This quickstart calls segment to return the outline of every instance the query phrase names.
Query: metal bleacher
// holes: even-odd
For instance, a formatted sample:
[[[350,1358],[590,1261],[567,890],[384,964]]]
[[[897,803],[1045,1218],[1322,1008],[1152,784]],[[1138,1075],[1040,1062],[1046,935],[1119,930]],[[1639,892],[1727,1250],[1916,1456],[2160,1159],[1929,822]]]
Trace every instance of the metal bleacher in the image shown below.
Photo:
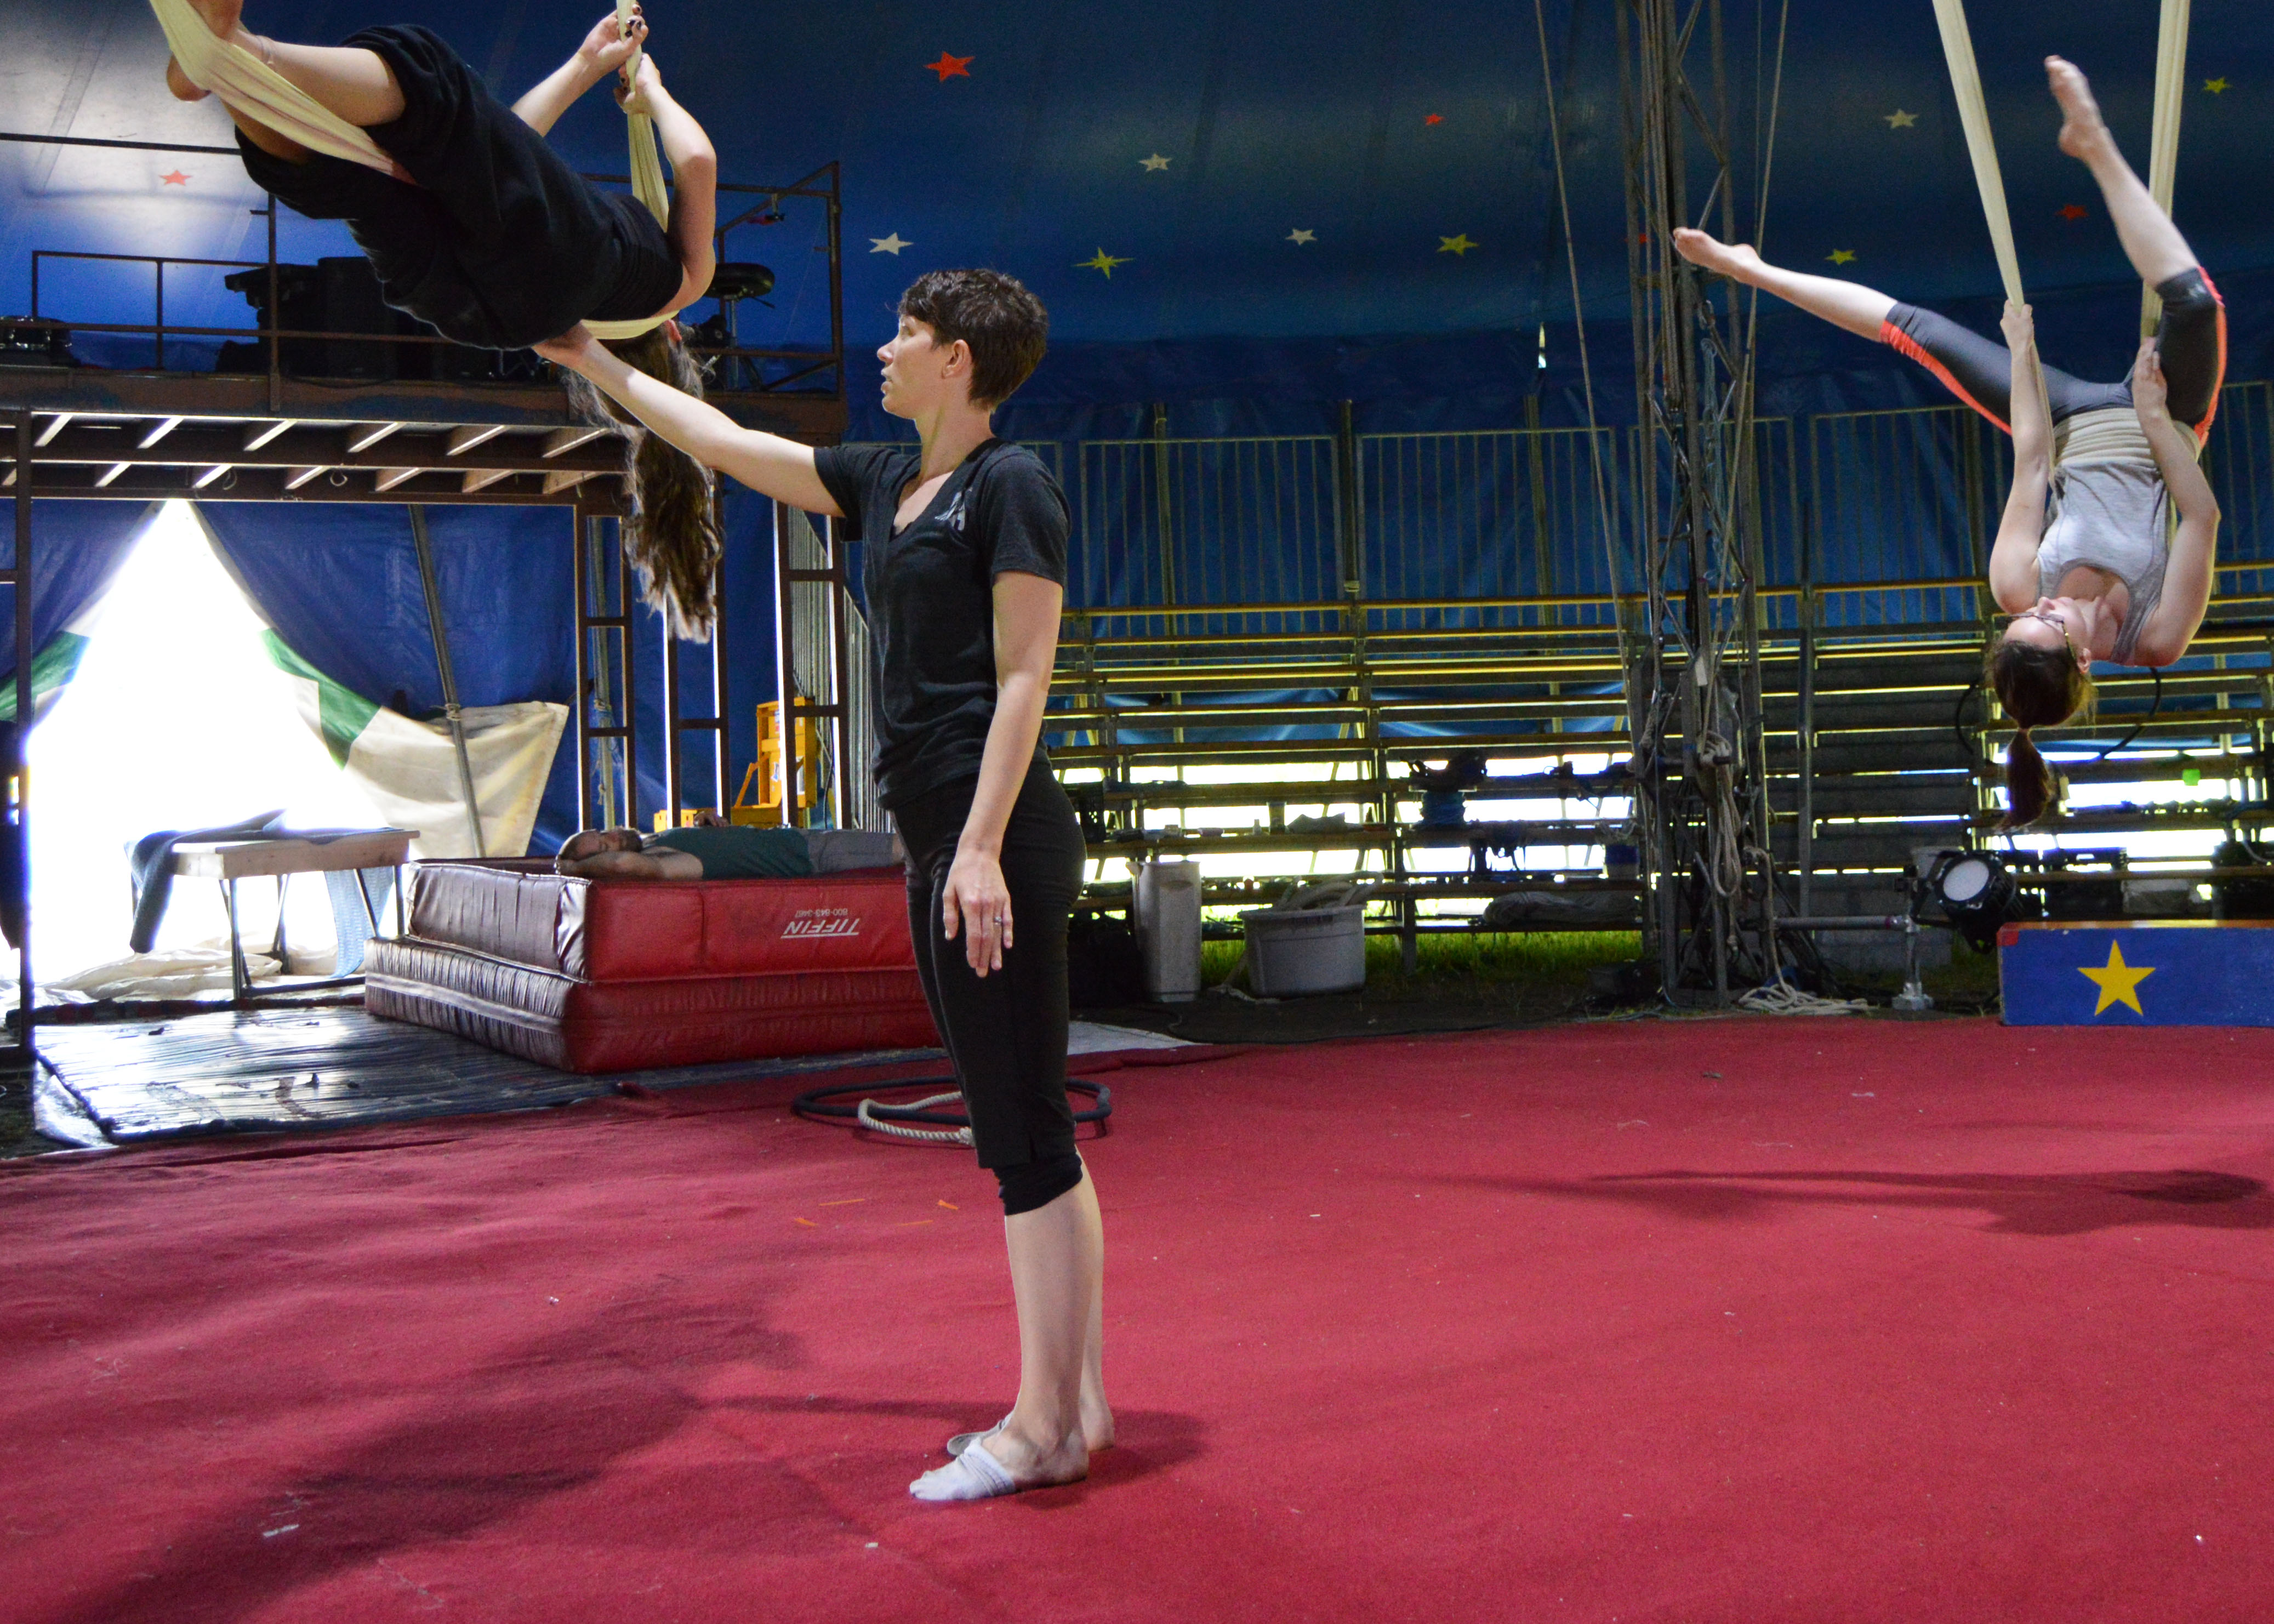
[[[1600,778],[1549,776],[1567,758],[1627,756],[1641,604],[1618,537],[1634,501],[1629,431],[1605,431],[1594,449],[1612,471],[1611,550],[1590,484],[1584,431],[1522,428],[1485,434],[1127,440],[1038,447],[1059,471],[1077,515],[1074,565],[1050,723],[1053,755],[1093,823],[1094,853],[1223,857],[1211,870],[1341,867],[1347,853],[1400,904],[1385,929],[1465,925],[1476,898],[1517,886],[1604,887],[1600,849],[1620,828],[1623,799]],[[1985,844],[1999,816],[1999,760],[2011,731],[1977,687],[1992,620],[1984,572],[2003,485],[2004,439],[1959,408],[1760,422],[1759,688],[1773,852],[1798,911],[1879,906],[1901,891],[1916,847]],[[2267,721],[2273,676],[2274,425],[2267,384],[2230,385],[2206,461],[2226,515],[2213,612],[2188,658],[2156,679],[2145,671],[2101,669],[2097,719],[2043,738],[2079,802],[2045,830],[2057,846],[2108,847],[2139,835],[2181,831],[2252,835],[2267,824]],[[1412,767],[1459,748],[1485,751],[1496,776],[1469,799],[1562,800],[1561,810],[1502,829],[1519,859],[1489,876],[1444,873],[1420,855],[1449,838],[1419,827]],[[1248,901],[1270,886],[1212,871],[1210,903]],[[2092,806],[2093,790],[2115,783],[2144,786],[2130,804]],[[1347,823],[1294,829],[1292,817],[1338,807]],[[1102,876],[1093,900],[1118,901],[1118,877]],[[2120,756],[2078,759],[2126,740]]]

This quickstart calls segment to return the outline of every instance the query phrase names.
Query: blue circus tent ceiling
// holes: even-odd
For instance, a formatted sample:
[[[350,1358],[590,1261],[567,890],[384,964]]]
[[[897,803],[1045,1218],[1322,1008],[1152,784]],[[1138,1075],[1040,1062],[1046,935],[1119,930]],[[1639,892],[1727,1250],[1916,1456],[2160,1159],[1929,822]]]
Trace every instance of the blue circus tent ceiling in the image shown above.
[[[1051,306],[1057,345],[1030,403],[1267,398],[1473,400],[1499,420],[1519,395],[1570,382],[1569,293],[1556,214],[1539,32],[1532,7],[1457,0],[1318,5],[1286,0],[1169,0],[1148,8],[1004,0],[752,8],[716,0],[652,0],[655,50],[675,91],[713,132],[727,178],[782,183],[835,159],[844,165],[847,341],[859,348],[883,337],[900,288],[926,267],[985,262],[1020,274]],[[1909,299],[1944,304],[1995,293],[1996,277],[1927,0],[1816,0],[1790,8],[1766,237],[1771,257],[1865,279]],[[1974,30],[2029,285],[2079,308],[2079,335],[2121,305],[2129,275],[2089,177],[2059,152],[2038,61],[2057,49],[2090,71],[2120,139],[2144,166],[2157,19],[2151,0],[1975,6]],[[258,195],[230,159],[28,147],[0,153],[0,312],[26,308],[29,252],[41,246],[253,259],[264,246]],[[2248,0],[2197,0],[2178,190],[2180,219],[2238,307],[2238,376],[2254,352],[2235,292],[2274,259],[2258,177],[2274,138],[2274,13]],[[174,103],[159,85],[164,49],[144,0],[82,0],[62,20],[52,0],[0,3],[0,86],[10,126],[42,133],[215,141],[227,132],[217,108]],[[1626,257],[1615,0],[1547,0],[1542,19],[1562,120],[1586,313],[1603,327],[1597,372],[1615,395],[1625,368]],[[508,97],[554,64],[582,34],[582,12],[512,0],[471,9],[420,0],[256,0],[253,26],[290,38],[334,39],[372,21],[418,21],[442,32]],[[1781,11],[1732,0],[1722,8],[1726,91],[1740,164],[1738,231],[1751,236]],[[817,212],[789,207],[779,224],[744,227],[731,252],[775,265],[782,285],[753,339],[817,337],[826,312]],[[1773,323],[1765,379],[1900,372],[1870,345]],[[147,269],[49,266],[42,303],[85,319],[148,302]],[[621,169],[621,118],[596,94],[564,120],[557,139],[585,167]],[[167,290],[169,320],[223,325],[245,317],[217,277],[179,271]],[[289,257],[349,251],[337,229],[286,219],[279,233]],[[2120,365],[2121,317],[2078,371]],[[1545,379],[1530,340],[1549,327]]]

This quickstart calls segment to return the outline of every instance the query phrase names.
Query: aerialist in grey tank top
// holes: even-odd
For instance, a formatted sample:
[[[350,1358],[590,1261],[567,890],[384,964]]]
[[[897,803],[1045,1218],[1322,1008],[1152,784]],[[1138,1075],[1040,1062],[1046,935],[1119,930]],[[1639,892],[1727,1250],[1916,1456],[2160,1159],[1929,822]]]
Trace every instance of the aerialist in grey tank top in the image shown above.
[[[2037,554],[2040,596],[2058,597],[2063,577],[2077,566],[2097,568],[2120,579],[2127,589],[2128,605],[2111,656],[2116,664],[2131,665],[2138,638],[2162,598],[2172,521],[2172,501],[2135,410],[2127,403],[2088,410],[2058,422],[2046,525]]]

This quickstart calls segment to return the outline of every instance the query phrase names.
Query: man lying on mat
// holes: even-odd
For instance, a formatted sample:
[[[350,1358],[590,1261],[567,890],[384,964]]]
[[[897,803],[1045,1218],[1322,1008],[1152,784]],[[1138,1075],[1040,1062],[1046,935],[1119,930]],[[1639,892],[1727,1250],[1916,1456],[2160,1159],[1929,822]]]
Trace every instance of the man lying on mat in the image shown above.
[[[556,855],[556,871],[568,876],[594,878],[690,880],[791,877],[901,865],[905,853],[896,833],[749,827],[725,823],[712,812],[703,812],[697,825],[646,835],[625,826],[579,832],[564,844]]]

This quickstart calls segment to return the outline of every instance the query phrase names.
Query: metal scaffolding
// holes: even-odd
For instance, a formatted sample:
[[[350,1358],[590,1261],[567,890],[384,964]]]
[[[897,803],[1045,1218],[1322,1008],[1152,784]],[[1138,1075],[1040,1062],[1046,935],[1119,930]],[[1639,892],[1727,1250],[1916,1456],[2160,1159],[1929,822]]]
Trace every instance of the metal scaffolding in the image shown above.
[[[1735,238],[1741,173],[1732,146],[1721,0],[1624,0],[1617,13],[1626,143],[1627,229],[1640,429],[1633,480],[1645,593],[1628,680],[1642,858],[1653,887],[1648,929],[1668,996],[1706,989],[1717,1001],[1774,973],[1773,883],[1762,718],[1759,602],[1761,536],[1753,404],[1755,308],[1725,283],[1718,304],[1700,273],[1674,252],[1674,229],[1715,220],[1724,238]],[[1763,163],[1753,176],[1751,227],[1758,230],[1767,176]],[[1704,206],[1692,208],[1693,184],[1704,181]]]

